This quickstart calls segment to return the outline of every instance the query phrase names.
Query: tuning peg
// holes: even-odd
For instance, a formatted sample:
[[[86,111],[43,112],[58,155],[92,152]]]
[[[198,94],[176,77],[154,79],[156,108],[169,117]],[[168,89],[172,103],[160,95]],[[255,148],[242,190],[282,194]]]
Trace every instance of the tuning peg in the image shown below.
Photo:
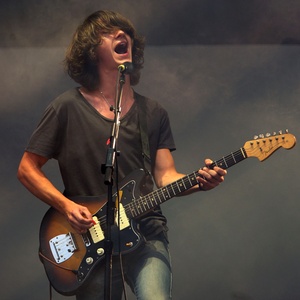
[[[279,134],[281,135],[282,134],[282,130],[279,130]]]
[[[259,138],[264,138],[264,135],[263,134],[259,134]]]
[[[285,132],[288,133],[290,131],[287,129],[285,129]]]
[[[253,139],[255,140],[259,138],[256,134]]]
[[[272,135],[270,133],[265,133],[267,134],[264,136],[269,137]]]

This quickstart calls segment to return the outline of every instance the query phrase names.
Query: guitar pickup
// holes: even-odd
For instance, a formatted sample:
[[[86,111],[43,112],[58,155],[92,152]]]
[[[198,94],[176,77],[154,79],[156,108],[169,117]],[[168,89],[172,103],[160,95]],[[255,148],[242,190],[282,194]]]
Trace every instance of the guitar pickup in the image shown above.
[[[98,218],[95,216],[93,216],[93,219],[95,223],[89,230],[91,237],[94,243],[97,243],[105,239],[104,234],[100,226],[100,224]]]
[[[120,214],[118,210],[116,211],[115,220],[116,225],[118,226],[120,230],[122,230],[130,226],[130,223],[125,211],[125,210],[122,204],[119,205],[120,212]]]

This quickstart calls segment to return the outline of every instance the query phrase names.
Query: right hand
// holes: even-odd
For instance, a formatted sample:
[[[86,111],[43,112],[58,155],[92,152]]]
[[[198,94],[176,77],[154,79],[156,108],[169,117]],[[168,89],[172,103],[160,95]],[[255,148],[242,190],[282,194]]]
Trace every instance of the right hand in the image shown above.
[[[87,230],[95,224],[94,220],[92,219],[92,215],[88,209],[87,207],[81,205],[74,202],[70,200],[65,209],[65,214],[67,219],[71,226],[75,229],[77,233],[82,234],[87,232]]]

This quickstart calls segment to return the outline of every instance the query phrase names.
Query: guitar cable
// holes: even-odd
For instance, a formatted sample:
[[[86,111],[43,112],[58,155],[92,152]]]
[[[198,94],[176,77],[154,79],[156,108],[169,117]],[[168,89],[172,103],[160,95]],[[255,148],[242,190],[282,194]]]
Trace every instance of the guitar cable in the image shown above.
[[[52,300],[52,295],[53,297],[52,290],[52,285],[50,281],[49,282],[49,300]]]
[[[42,263],[43,263],[42,259],[43,259],[59,268],[60,268],[67,271],[73,272],[74,274],[78,274],[78,270],[74,270],[69,268],[64,267],[56,263],[55,262],[44,255],[39,251],[39,255],[41,259]]]
[[[63,267],[54,262],[50,259],[48,258],[39,251],[39,254],[38,252],[41,261],[44,265],[43,259],[59,268],[64,269],[64,270],[73,272],[74,274],[78,274],[78,272],[77,270],[73,270],[65,267]],[[49,279],[49,300],[52,300],[53,298],[53,293],[52,291],[53,287]]]

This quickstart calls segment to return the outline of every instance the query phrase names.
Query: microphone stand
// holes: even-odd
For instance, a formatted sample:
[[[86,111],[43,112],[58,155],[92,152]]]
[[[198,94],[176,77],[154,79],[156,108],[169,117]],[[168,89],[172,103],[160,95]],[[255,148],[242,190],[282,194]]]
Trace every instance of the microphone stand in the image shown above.
[[[104,182],[108,187],[108,193],[106,218],[106,222],[105,249],[105,283],[104,300],[111,300],[111,286],[112,264],[112,255],[113,243],[111,239],[111,229],[114,224],[115,201],[113,201],[113,173],[115,162],[116,155],[117,151],[116,147],[119,131],[120,124],[121,106],[121,102],[123,91],[123,86],[125,82],[125,72],[120,67],[117,78],[116,91],[115,108],[113,108],[115,115],[111,133],[110,142],[109,146],[107,150],[106,161],[103,172],[105,174],[104,178]]]

